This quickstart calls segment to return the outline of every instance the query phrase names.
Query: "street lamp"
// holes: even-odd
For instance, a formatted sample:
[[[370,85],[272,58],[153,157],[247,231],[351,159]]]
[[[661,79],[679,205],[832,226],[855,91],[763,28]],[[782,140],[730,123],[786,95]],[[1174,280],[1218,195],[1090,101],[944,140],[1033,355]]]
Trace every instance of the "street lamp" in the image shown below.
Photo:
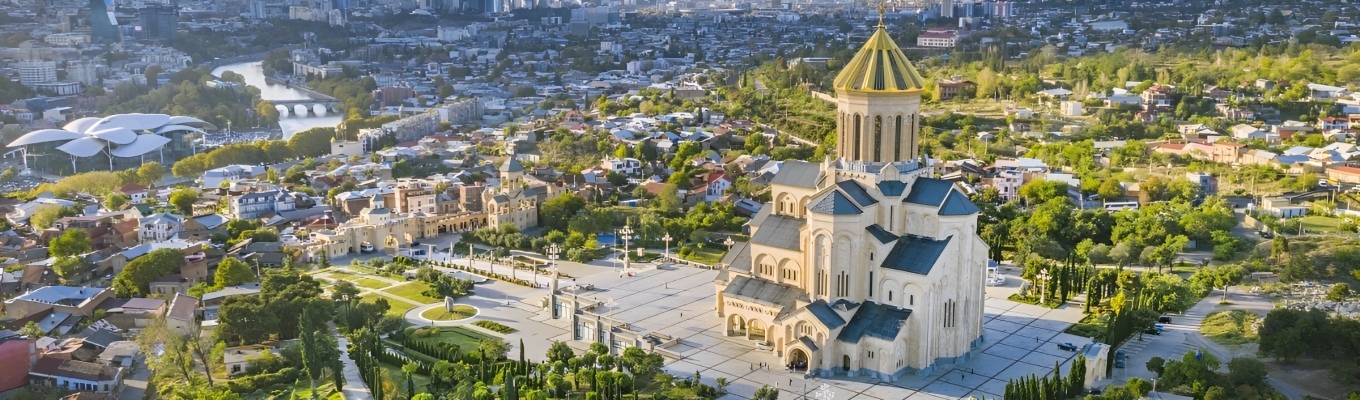
[[[546,250],[548,255],[551,262],[552,270],[556,271],[556,261],[560,253],[561,249],[559,245],[555,243],[553,243],[548,246]],[[555,275],[553,279],[556,279]]]
[[[630,268],[629,259],[629,250],[630,252],[629,242],[631,237],[634,232],[630,226],[626,225],[617,232],[623,236],[625,244],[623,254],[623,262],[624,270],[625,272]]]
[[[669,243],[675,238],[673,238],[668,234],[670,233],[667,233],[660,239],[664,241],[666,245],[665,250],[665,255],[664,253],[665,258],[669,259]]]
[[[1041,296],[1040,306],[1043,306],[1046,302],[1046,291],[1043,286],[1049,276],[1047,269],[1041,271],[1036,275],[1036,279],[1039,281]]]

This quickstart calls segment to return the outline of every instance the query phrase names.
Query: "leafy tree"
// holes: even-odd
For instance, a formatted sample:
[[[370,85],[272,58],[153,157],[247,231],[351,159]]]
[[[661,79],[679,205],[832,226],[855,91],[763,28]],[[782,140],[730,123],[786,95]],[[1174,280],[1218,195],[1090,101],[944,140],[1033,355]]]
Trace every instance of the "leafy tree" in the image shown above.
[[[45,333],[39,325],[34,321],[30,321],[22,327],[19,332],[22,335],[29,337],[30,339],[34,339],[42,337]]]
[[[779,390],[772,388],[767,385],[763,385],[761,388],[757,389],[752,398],[752,400],[777,400],[779,395]]]
[[[1067,182],[1051,180],[1037,179],[1024,184],[1019,190],[1019,194],[1032,204],[1042,204],[1047,202],[1052,199],[1065,199],[1067,195]]]
[[[184,253],[179,249],[158,249],[134,259],[126,265],[123,269],[112,281],[112,286],[117,296],[122,298],[135,297],[143,297],[149,293],[148,285],[151,281],[166,275],[176,272],[184,262]]]
[[[585,209],[586,201],[584,197],[570,193],[554,197],[546,201],[540,206],[539,211],[540,216],[539,221],[546,228],[552,230],[562,230],[564,231],[568,229],[568,221],[579,212]]]
[[[142,164],[137,170],[137,182],[145,186],[150,187],[159,183],[165,175],[166,170],[160,163],[153,161]]]
[[[115,211],[119,210],[131,200],[125,195],[116,193],[106,196],[105,203],[105,208]]]
[[[558,341],[554,341],[548,350],[547,357],[550,362],[565,361],[572,359],[575,355],[573,350],[564,342]]]
[[[239,285],[256,280],[255,274],[251,267],[245,262],[233,257],[226,257],[218,265],[214,277],[214,283],[219,287],[226,287]]]
[[[273,125],[278,123],[281,114],[274,104],[268,100],[260,100],[256,105],[255,110],[262,120],[261,122],[267,125]]]
[[[58,257],[76,256],[90,252],[92,248],[92,244],[89,237],[83,229],[75,228],[68,229],[59,236],[54,238],[50,241],[48,250],[50,255]]]
[[[673,212],[678,211],[683,203],[678,193],[679,189],[678,185],[667,183],[661,190],[657,197],[653,201],[653,208],[663,212]]]
[[[176,189],[170,194],[169,199],[170,204],[172,205],[184,215],[189,216],[193,216],[193,206],[199,199],[199,193],[193,189],[181,187]]]
[[[1156,374],[1160,375],[1164,369],[1165,361],[1164,359],[1160,357],[1154,356],[1147,361],[1146,366],[1147,370]]]
[[[1342,282],[1334,285],[1329,291],[1326,297],[1329,301],[1340,302],[1344,301],[1351,295],[1352,291],[1348,283]]]
[[[53,271],[64,281],[68,281],[76,275],[86,269],[84,263],[80,258],[72,256],[65,256],[57,259],[52,266]]]
[[[358,298],[360,291],[353,282],[343,280],[339,280],[331,287],[331,296],[333,300],[347,303]]]
[[[29,218],[29,223],[35,228],[44,230],[51,227],[55,221],[62,218],[79,215],[81,213],[73,207],[64,207],[53,205],[39,206],[33,216]]]
[[[306,309],[302,314],[302,328],[300,334],[301,355],[302,365],[309,379],[312,400],[318,399],[317,381],[323,378],[322,374],[329,368],[333,374],[343,374],[342,370],[331,367],[340,364],[340,352],[335,339],[325,327],[324,320]],[[408,394],[413,393],[413,390],[408,390]],[[325,330],[317,330],[318,326]],[[403,366],[403,371],[407,370]]]

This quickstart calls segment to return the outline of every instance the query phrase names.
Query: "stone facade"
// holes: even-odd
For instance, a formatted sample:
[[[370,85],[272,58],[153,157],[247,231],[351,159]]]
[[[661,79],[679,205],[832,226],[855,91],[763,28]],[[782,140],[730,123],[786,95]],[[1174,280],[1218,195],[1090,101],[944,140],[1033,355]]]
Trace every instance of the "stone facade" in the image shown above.
[[[932,178],[934,168],[918,152],[919,105],[923,81],[881,27],[836,80],[838,112],[838,159],[814,163],[789,160],[770,182],[773,201],[752,218],[750,243],[736,245],[723,260],[727,267],[716,280],[716,314],[723,318],[726,333],[764,342],[790,367],[823,376],[867,376],[891,382],[908,373],[925,374],[942,365],[966,359],[982,337],[987,245],[976,234],[978,208],[951,182]]]

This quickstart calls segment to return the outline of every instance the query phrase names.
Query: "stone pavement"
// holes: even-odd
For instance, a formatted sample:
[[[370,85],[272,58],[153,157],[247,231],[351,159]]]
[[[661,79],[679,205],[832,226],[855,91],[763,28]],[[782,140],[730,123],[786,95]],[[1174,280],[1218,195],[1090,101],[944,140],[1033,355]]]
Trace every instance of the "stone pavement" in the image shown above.
[[[720,377],[729,381],[727,400],[748,400],[761,385],[777,386],[783,399],[796,399],[826,382],[839,400],[876,400],[980,398],[1000,398],[1007,380],[1033,374],[1049,374],[1056,362],[1066,372],[1076,353],[1057,349],[1058,343],[1071,343],[1079,347],[1092,340],[1061,332],[1083,317],[1079,305],[1048,309],[1003,299],[1017,288],[1019,279],[1012,275],[1004,287],[989,287],[984,312],[984,339],[971,360],[957,365],[944,365],[926,377],[910,375],[892,383],[863,378],[803,378],[803,374],[783,370],[781,360],[770,351],[757,349],[754,342],[741,337],[729,337],[723,332],[722,319],[714,314],[716,295],[712,282],[719,271],[668,265],[639,268],[630,277],[616,268],[591,265],[600,272],[577,276],[574,283],[595,285],[595,290],[581,294],[605,302],[602,312],[625,321],[637,330],[659,332],[679,338],[681,343],[668,349],[681,355],[681,359],[667,359],[664,370],[684,378],[698,373],[703,381],[713,386]],[[577,348],[589,346],[586,342],[572,340],[566,321],[550,319],[536,307],[547,291],[497,282],[477,286],[475,295],[458,301],[478,308],[481,312],[473,318],[438,325],[462,325],[486,318],[516,328],[518,332],[501,336],[515,348],[523,338],[528,358],[540,360],[553,341],[567,341]],[[418,319],[418,312],[429,307],[419,307],[406,315],[410,322],[428,326],[431,322]],[[755,368],[762,362],[772,366],[768,371]]]

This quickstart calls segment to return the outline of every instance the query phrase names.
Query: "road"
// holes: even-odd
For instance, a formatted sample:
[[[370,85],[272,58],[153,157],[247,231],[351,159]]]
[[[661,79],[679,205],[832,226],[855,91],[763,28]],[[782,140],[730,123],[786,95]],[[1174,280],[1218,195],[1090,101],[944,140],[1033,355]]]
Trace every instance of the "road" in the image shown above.
[[[1262,316],[1274,308],[1270,300],[1257,295],[1239,292],[1240,287],[1229,291],[1228,299],[1232,305],[1222,306],[1218,304],[1223,298],[1222,291],[1215,291],[1192,307],[1184,315],[1172,315],[1172,324],[1166,324],[1163,335],[1142,335],[1142,341],[1135,337],[1123,346],[1128,355],[1126,368],[1115,369],[1114,381],[1106,381],[1101,384],[1118,384],[1131,377],[1152,380],[1157,376],[1146,369],[1147,360],[1155,356],[1168,360],[1180,359],[1186,353],[1202,349],[1218,358],[1221,363],[1220,372],[1227,372],[1227,362],[1236,357],[1255,357],[1253,348],[1230,348],[1213,342],[1198,332],[1204,318],[1212,312],[1222,310],[1248,310]],[[1315,393],[1274,378],[1267,378],[1268,382],[1279,392],[1292,400],[1299,400],[1304,396],[1323,397]]]

